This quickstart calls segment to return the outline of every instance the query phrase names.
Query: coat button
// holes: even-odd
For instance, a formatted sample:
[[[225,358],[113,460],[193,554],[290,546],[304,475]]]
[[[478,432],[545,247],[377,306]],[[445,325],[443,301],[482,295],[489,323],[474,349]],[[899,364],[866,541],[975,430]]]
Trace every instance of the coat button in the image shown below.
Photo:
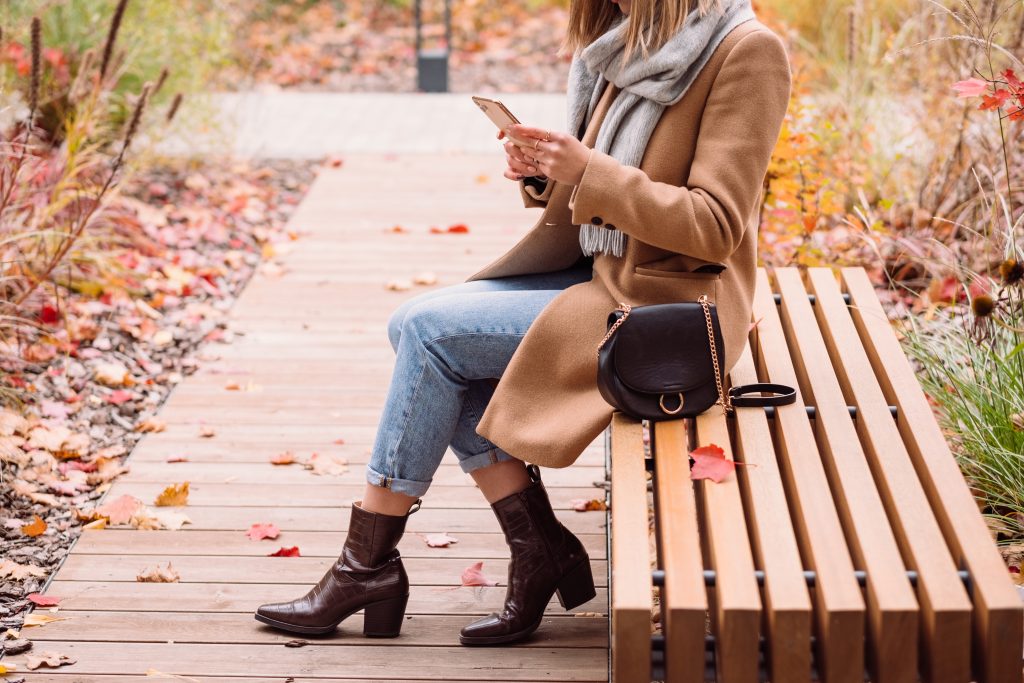
[[[616,230],[616,226],[610,223],[606,223],[604,227],[609,230]]]
[[[601,225],[603,222],[602,218],[598,216],[594,216],[591,220],[591,223],[595,225]]]

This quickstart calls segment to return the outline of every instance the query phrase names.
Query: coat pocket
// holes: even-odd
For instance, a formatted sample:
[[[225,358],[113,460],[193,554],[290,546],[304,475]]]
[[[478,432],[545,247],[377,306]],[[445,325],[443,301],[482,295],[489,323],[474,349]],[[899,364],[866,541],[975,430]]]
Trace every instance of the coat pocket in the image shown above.
[[[638,299],[644,299],[646,303],[659,303],[695,301],[702,295],[707,295],[711,303],[717,303],[718,287],[722,276],[718,273],[698,273],[690,271],[672,271],[636,266],[634,270],[634,286]]]
[[[701,272],[670,270],[657,269],[643,266],[634,266],[634,273],[638,275],[652,277],[685,279],[704,280],[716,281],[721,279],[721,274],[712,272]]]

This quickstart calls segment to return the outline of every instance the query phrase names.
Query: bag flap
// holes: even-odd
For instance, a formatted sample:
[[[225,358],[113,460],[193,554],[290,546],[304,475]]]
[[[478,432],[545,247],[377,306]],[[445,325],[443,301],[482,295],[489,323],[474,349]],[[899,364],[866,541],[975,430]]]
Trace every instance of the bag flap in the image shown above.
[[[708,330],[703,308],[700,304],[686,302],[637,307],[632,310],[627,320],[613,334],[613,364],[619,380],[634,391],[657,394],[679,392],[684,393],[694,388],[714,381],[714,369],[708,336]],[[722,340],[718,335],[716,341],[720,362],[724,363]],[[717,328],[717,313],[713,304],[711,310],[713,320]]]

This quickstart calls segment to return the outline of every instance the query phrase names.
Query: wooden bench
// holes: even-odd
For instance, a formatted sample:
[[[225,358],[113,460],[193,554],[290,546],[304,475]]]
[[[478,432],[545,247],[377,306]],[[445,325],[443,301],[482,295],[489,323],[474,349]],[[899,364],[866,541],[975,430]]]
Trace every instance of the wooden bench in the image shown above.
[[[749,348],[730,373],[730,383],[777,382],[800,388],[797,404],[775,408],[739,408],[727,419],[716,406],[695,419],[653,423],[646,458],[640,423],[616,412],[608,437],[612,679],[620,683],[701,681],[844,682],[1020,682],[1024,609],[985,523],[863,268],[812,269],[803,274],[795,269],[776,269],[773,287],[766,272],[759,270]],[[745,464],[720,482],[690,480],[689,451],[712,442],[730,458]],[[657,557],[648,552],[648,484],[652,481]],[[653,593],[659,597],[662,634],[652,637]]]

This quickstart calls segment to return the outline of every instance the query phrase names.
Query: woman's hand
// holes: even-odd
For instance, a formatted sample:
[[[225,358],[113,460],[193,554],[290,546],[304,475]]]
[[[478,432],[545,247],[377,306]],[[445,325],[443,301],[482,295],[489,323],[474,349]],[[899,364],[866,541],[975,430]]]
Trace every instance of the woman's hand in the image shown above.
[[[557,181],[573,185],[579,184],[589,159],[591,149],[576,138],[563,132],[549,130],[517,124],[513,124],[506,130],[512,137],[532,145],[522,146],[510,141],[505,144],[509,166],[505,176],[514,179],[520,179],[514,174],[533,175],[542,174]],[[505,137],[505,131],[499,131],[498,138]]]

